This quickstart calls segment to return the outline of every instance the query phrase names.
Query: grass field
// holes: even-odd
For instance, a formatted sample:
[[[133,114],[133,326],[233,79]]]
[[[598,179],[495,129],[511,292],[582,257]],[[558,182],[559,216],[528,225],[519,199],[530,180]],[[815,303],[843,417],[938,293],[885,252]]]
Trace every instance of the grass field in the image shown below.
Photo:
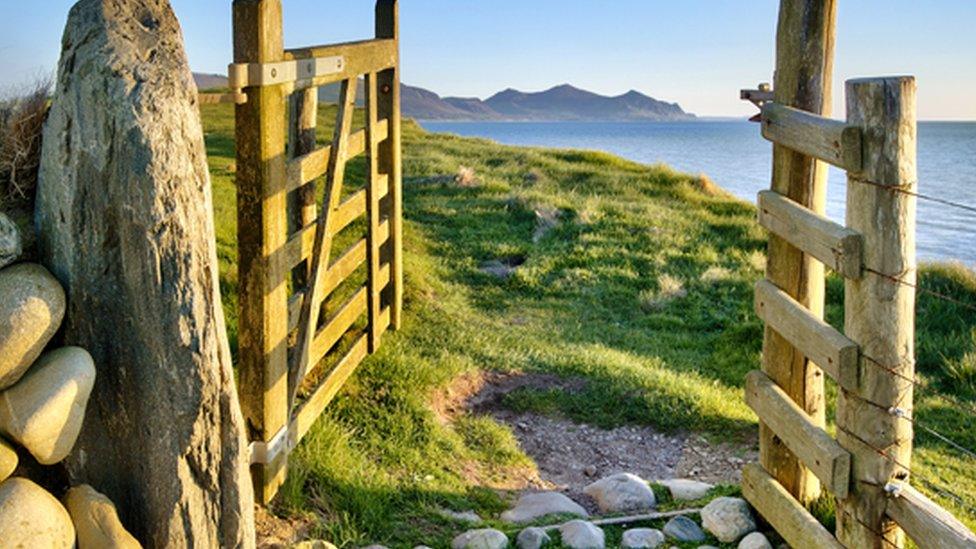
[[[640,165],[603,153],[506,147],[488,141],[425,133],[413,123],[404,123],[404,160],[406,313],[404,330],[386,339],[380,352],[368,359],[296,451],[290,463],[289,478],[274,507],[280,515],[315,517],[316,535],[346,545],[381,543],[397,547],[444,546],[463,528],[435,513],[436,508],[472,509],[487,517],[504,509],[504,493],[496,490],[513,471],[533,467],[508,428],[489,418],[464,414],[445,424],[430,406],[433,395],[460,375],[476,371],[533,372],[586,380],[581,389],[523,389],[508,395],[504,405],[603,426],[642,423],[662,430],[700,433],[711,440],[743,440],[756,430],[756,419],[742,400],[743,375],[758,366],[763,327],[752,312],[752,287],[764,268],[765,234],[755,223],[753,206],[727,196],[698,177],[677,173],[665,167]],[[922,294],[919,299],[917,420],[970,448],[976,447],[976,429],[972,429],[976,382],[976,313]],[[232,108],[218,105],[202,107],[213,182],[223,295],[232,343],[236,340],[236,234]],[[916,436],[915,468],[919,486],[972,525],[976,488],[975,462],[923,431]],[[921,285],[976,305],[976,275],[960,267],[940,265],[923,268]],[[828,319],[842,323],[843,282],[832,276],[828,283]],[[490,259],[522,264],[512,277],[502,281],[478,269]],[[560,223],[535,243],[536,210],[554,213]],[[463,165],[474,168],[480,183],[469,187],[456,186],[450,177]],[[929,480],[963,498],[963,504],[939,494]],[[350,167],[350,179],[361,181],[362,161]],[[322,111],[323,124],[333,115],[328,107]]]

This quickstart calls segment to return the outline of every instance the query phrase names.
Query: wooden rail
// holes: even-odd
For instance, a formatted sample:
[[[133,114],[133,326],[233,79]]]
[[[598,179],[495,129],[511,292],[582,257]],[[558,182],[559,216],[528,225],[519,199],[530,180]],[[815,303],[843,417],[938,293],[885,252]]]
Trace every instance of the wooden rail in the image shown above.
[[[825,218],[773,191],[760,191],[758,201],[758,218],[760,225],[845,277],[855,279],[861,278],[863,265],[862,252],[863,240],[860,234]]]
[[[252,473],[259,501],[268,503],[284,479],[289,454],[363,359],[377,349],[385,330],[399,327],[402,304],[402,200],[400,162],[398,7],[396,0],[376,1],[376,38],[356,42],[287,50],[283,49],[281,0],[234,2],[235,59],[229,70],[230,94],[201,96],[201,102],[237,102],[237,111],[240,295],[240,325],[241,401],[250,430]],[[330,145],[316,147],[318,111],[317,87],[335,82],[342,82],[340,107]],[[364,154],[370,171],[364,186],[351,193],[343,192],[347,163]],[[367,128],[353,133],[351,127],[359,79],[367,79]],[[333,247],[338,234],[351,235],[365,217],[365,235],[332,260]],[[332,314],[319,325],[320,311]],[[321,182],[325,198],[318,203]],[[365,265],[366,277],[355,274]],[[335,307],[340,295],[348,299]]]
[[[759,512],[784,538],[791,547],[802,548],[814,548],[839,549],[843,547],[825,527],[803,506],[758,464],[747,464],[742,471],[742,488],[744,496],[754,505]]]
[[[762,106],[762,136],[768,140],[803,154],[829,163],[842,169],[855,172],[861,169],[861,132],[859,128],[837,121],[770,101]]]
[[[746,402],[780,439],[792,453],[798,457],[821,481],[828,490],[839,498],[846,498],[848,493],[851,465],[851,454],[842,447],[820,427],[780,388],[767,376],[760,371],[753,371],[746,376]]]
[[[907,532],[908,536],[914,540],[919,547],[937,544],[942,549],[973,549],[976,545],[976,535],[951,514],[909,485],[892,485],[888,492],[889,496],[886,508],[886,514]]]
[[[755,309],[757,314],[765,323],[793,345],[806,356],[813,360],[842,387],[849,390],[856,390],[858,381],[859,351],[858,345],[802,306],[791,297],[767,280],[760,280],[755,287]]]

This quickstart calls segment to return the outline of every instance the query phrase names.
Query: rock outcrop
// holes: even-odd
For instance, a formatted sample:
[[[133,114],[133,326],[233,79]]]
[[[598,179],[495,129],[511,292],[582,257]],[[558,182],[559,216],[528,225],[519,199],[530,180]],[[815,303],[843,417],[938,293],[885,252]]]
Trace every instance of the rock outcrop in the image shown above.
[[[43,266],[27,263],[12,266],[0,270],[0,391],[16,383],[39,356],[60,325],[65,312],[65,294],[59,283]]]
[[[119,520],[115,506],[107,497],[87,485],[72,487],[65,496],[65,504],[75,527],[79,549],[141,549],[141,545],[124,527]]]
[[[3,547],[22,548],[42,547],[48,549],[73,549],[75,544],[75,533],[69,514],[57,499],[32,481],[22,478],[11,478],[0,483],[0,543]]]
[[[50,114],[45,130],[36,208],[39,254],[66,289],[69,306],[63,327],[64,343],[88,349],[98,369],[93,397],[76,447],[67,463],[73,481],[95,485],[117,504],[122,520],[146,546],[253,546],[253,503],[243,422],[238,405],[219,294],[210,186],[195,89],[186,58],[179,24],[167,0],[80,0],[69,13]]]
[[[86,407],[95,379],[95,367],[89,354],[83,349],[76,347],[66,347],[45,353],[16,385],[0,393],[0,430],[28,450],[40,464],[49,465],[62,461],[73,448],[84,420]]]

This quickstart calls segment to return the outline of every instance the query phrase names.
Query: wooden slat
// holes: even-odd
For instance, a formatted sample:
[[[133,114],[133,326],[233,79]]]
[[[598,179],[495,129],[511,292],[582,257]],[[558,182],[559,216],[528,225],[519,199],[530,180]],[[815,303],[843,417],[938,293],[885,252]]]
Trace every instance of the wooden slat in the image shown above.
[[[813,423],[808,415],[780,388],[765,374],[759,371],[751,371],[746,378],[746,402],[794,455],[817,476],[826,488],[840,499],[844,499],[848,495],[851,466],[850,454],[822,429]]]
[[[782,537],[791,547],[804,548],[829,548],[842,549],[843,547],[836,539],[806,508],[799,504],[786,489],[757,464],[749,463],[742,470],[742,494]]]
[[[861,169],[861,130],[844,122],[831,119],[770,101],[762,106],[762,136],[768,140],[793,150],[826,162],[845,170],[856,172]]]
[[[367,207],[368,227],[367,239],[368,273],[367,281],[368,299],[368,323],[369,352],[373,353],[379,348],[382,330],[379,325],[380,301],[381,297],[378,282],[380,262],[380,250],[378,236],[378,227],[380,220],[379,167],[378,157],[379,145],[377,137],[378,116],[377,112],[378,100],[377,78],[376,73],[368,73],[365,78],[366,96],[367,172],[367,187],[366,192],[368,203]]]
[[[948,549],[976,549],[976,535],[951,514],[912,487],[906,484],[900,484],[896,492],[889,498],[885,513],[893,520],[921,547],[936,547]]]
[[[817,364],[842,387],[850,391],[856,391],[858,387],[858,374],[859,346],[827,323],[812,314],[795,300],[766,279],[757,282],[755,289],[755,309],[757,314],[765,323],[788,341],[804,355]]]
[[[366,310],[367,302],[367,292],[364,286],[346,302],[340,309],[316,334],[311,346],[309,357],[309,369],[320,361],[342,337],[346,332]]]
[[[313,247],[317,228],[315,223],[304,228],[290,238],[285,247],[286,262],[290,267],[294,267],[309,256]],[[336,218],[332,236],[340,232],[356,219],[365,213],[366,205],[365,191],[361,190],[349,197],[340,205],[335,214]]]
[[[818,259],[828,267],[849,279],[861,279],[863,260],[862,255],[863,239],[860,234],[817,214],[774,191],[760,191],[758,199],[758,221],[762,226],[806,253]]]
[[[309,80],[300,80],[295,83],[296,90],[306,87],[318,87],[348,79],[354,79],[364,74],[385,70],[395,66],[398,61],[398,46],[395,40],[382,38],[369,40],[285,50],[285,59],[296,60],[315,58],[342,57],[343,63],[338,72]]]
[[[331,152],[331,145],[326,145],[289,161],[286,166],[287,192],[290,192],[315,179],[324,175],[327,169]],[[365,130],[360,130],[350,134],[349,138],[347,156],[352,158],[365,152],[366,142]],[[381,141],[385,141],[388,136],[388,120],[380,120],[377,127],[377,138]]]
[[[319,295],[327,297],[349,276],[361,265],[365,262],[367,253],[367,244],[365,239],[360,239],[332,264],[322,281],[323,285]],[[302,303],[306,292],[302,291],[295,294],[291,299],[289,305],[289,331],[293,330],[298,324]]]
[[[293,446],[302,439],[328,404],[336,395],[343,384],[367,355],[367,345],[366,336],[362,335],[353,345],[328,375],[317,387],[310,396],[297,410],[290,430],[293,434]]]

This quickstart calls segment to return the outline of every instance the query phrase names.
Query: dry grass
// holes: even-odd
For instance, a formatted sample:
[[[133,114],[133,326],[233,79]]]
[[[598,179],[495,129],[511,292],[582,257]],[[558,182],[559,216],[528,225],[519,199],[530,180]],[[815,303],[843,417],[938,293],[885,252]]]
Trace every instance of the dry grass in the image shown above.
[[[16,94],[0,103],[0,206],[6,208],[32,208],[40,161],[42,133],[49,106],[48,96],[51,85],[50,80],[42,79],[35,82],[27,88],[25,92]]]

